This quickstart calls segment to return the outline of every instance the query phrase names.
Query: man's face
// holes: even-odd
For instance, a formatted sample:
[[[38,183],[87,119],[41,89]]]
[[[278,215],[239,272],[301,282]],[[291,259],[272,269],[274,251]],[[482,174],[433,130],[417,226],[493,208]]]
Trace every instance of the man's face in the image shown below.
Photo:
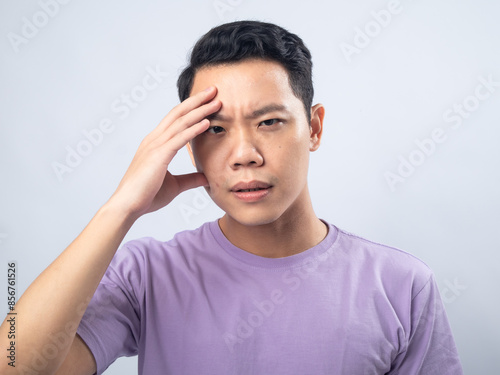
[[[221,110],[209,117],[211,126],[208,130],[191,141],[189,149],[198,170],[204,173],[209,183],[207,191],[216,204],[226,212],[228,218],[244,225],[259,225],[271,223],[287,215],[299,215],[305,204],[308,204],[307,175],[310,151],[317,149],[321,136],[323,113],[318,121],[318,106],[313,107],[313,118],[309,127],[302,102],[293,93],[289,84],[287,72],[279,63],[261,60],[246,60],[242,62],[203,68],[195,74],[191,95],[201,91],[210,86],[215,86],[218,90],[216,98],[222,102]]]

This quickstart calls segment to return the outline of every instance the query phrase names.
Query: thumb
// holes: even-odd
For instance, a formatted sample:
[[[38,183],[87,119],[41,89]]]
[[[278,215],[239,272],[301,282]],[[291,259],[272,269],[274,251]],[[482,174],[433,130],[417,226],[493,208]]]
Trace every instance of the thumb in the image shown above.
[[[208,186],[208,181],[203,173],[199,172],[194,172],[196,173],[192,173],[180,175],[176,175],[175,177],[177,181],[179,188],[179,193],[184,191],[202,186]]]

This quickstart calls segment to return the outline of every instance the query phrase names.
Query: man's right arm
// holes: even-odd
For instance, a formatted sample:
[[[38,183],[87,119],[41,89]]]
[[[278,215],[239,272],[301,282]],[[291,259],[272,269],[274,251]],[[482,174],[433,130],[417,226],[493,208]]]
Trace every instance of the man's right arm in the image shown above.
[[[78,362],[85,371],[73,373],[91,375],[95,370],[95,362],[84,342],[76,335],[76,331],[88,304],[121,242],[133,223],[143,214],[157,210],[169,204],[180,192],[207,184],[205,176],[201,173],[173,176],[168,171],[168,165],[181,147],[208,128],[209,122],[206,117],[220,109],[221,103],[214,99],[217,90],[212,87],[187,99],[172,110],[142,142],[118,188],[106,204],[99,210],[79,236],[31,284],[15,306],[14,310],[18,324],[16,343],[16,367],[8,366],[6,359],[0,362],[0,372],[5,375],[23,373],[54,374],[60,369],[66,373]],[[0,342],[3,353],[9,347],[8,324],[5,319],[0,328]],[[62,336],[68,339],[58,341],[55,352],[51,338]]]
[[[96,363],[92,353],[88,347],[78,334],[74,337],[74,340],[64,361],[57,371],[55,375],[88,375],[96,373],[97,369]]]

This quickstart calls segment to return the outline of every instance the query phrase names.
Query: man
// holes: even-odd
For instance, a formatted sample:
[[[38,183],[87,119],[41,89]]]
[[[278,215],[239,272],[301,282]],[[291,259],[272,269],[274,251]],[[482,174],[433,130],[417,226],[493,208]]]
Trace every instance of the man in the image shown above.
[[[18,343],[19,369],[33,369],[45,374],[101,374],[117,357],[139,355],[139,374],[462,374],[460,362],[432,273],[421,261],[404,252],[351,235],[315,217],[307,186],[309,154],[320,146],[325,110],[321,104],[312,105],[311,55],[300,38],[273,24],[244,21],[217,26],[200,39],[193,49],[190,63],[178,80],[180,104],[144,139],[118,188],[76,240],[32,283],[15,308],[24,330]],[[127,231],[138,217],[163,207],[184,190],[204,185],[213,201],[226,212],[222,218],[176,235],[171,241],[161,242],[148,238],[131,241],[116,251]],[[198,173],[173,177],[167,168],[177,151],[186,144]],[[8,325],[3,322],[1,336],[4,343]]]

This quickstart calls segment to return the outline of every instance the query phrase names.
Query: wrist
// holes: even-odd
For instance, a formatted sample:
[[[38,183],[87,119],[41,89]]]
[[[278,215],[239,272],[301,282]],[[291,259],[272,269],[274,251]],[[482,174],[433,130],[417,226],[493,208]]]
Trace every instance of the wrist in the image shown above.
[[[128,207],[124,204],[116,200],[112,197],[100,208],[96,216],[100,216],[105,217],[113,221],[119,225],[127,228],[127,229],[131,227],[134,223],[142,214],[135,212]]]

